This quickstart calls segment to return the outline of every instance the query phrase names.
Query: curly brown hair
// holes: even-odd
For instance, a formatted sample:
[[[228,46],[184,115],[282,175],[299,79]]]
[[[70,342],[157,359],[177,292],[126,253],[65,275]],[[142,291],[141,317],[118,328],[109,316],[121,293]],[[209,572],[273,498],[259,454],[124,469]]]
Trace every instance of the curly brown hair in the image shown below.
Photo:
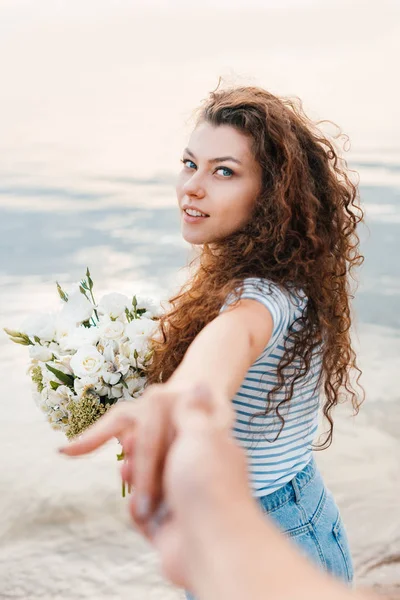
[[[250,138],[254,155],[262,169],[262,187],[249,222],[240,230],[213,244],[204,244],[199,257],[195,258],[196,271],[170,302],[170,308],[160,320],[160,337],[153,340],[154,355],[147,383],[166,382],[181,362],[188,347],[204,326],[217,316],[228,294],[233,293],[239,298],[243,280],[248,277],[260,277],[286,288],[293,286],[304,291],[309,299],[301,317],[290,329],[283,356],[278,367],[278,384],[267,396],[265,414],[270,411],[274,394],[283,390],[284,398],[275,410],[283,426],[280,408],[290,401],[296,383],[310,371],[312,356],[319,351],[322,361],[320,384],[324,388],[325,398],[323,412],[329,423],[329,431],[321,448],[330,445],[333,435],[332,408],[349,397],[356,414],[363,399],[363,391],[359,383],[360,372],[350,337],[353,270],[363,259],[359,252],[359,240],[356,229],[363,217],[359,202],[357,186],[350,180],[347,164],[339,155],[334,145],[318,127],[322,122],[314,123],[305,115],[300,99],[278,97],[258,87],[246,86],[213,91],[198,111],[197,124],[205,122],[214,126],[229,125]],[[295,361],[302,366],[294,371],[289,368]]]

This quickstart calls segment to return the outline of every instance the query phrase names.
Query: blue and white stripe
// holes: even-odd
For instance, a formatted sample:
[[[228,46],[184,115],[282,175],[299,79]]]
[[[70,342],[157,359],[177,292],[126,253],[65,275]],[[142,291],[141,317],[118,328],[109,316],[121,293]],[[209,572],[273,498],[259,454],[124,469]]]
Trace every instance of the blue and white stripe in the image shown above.
[[[311,457],[313,441],[317,431],[320,394],[318,384],[321,371],[321,357],[315,352],[309,373],[294,385],[293,398],[279,410],[285,421],[283,428],[274,409],[267,415],[258,416],[250,420],[257,412],[264,412],[267,405],[267,393],[277,384],[277,368],[284,351],[284,344],[290,327],[302,313],[307,301],[304,294],[286,290],[264,279],[256,278],[246,278],[240,298],[259,300],[269,311],[274,323],[272,335],[267,346],[248,371],[239,390],[232,401],[236,411],[236,420],[233,430],[235,437],[248,453],[251,481],[255,497],[260,497],[271,493],[283,486],[307,465]],[[273,407],[283,399],[285,393],[281,391],[274,395]],[[233,295],[226,300],[221,312],[235,300]],[[295,369],[301,365],[297,358],[291,367]]]

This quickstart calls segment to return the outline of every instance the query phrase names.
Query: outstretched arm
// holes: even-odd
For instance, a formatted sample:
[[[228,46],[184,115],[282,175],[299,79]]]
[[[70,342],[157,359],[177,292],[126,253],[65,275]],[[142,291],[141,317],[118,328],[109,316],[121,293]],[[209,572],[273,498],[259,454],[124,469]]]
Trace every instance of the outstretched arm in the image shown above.
[[[266,346],[272,334],[273,324],[271,315],[267,308],[257,301],[250,299],[243,299],[238,304],[227,309],[207,325],[198,335],[188,349],[182,362],[169,380],[174,383],[200,382],[211,386],[215,395],[232,398],[239,388],[249,368]]]

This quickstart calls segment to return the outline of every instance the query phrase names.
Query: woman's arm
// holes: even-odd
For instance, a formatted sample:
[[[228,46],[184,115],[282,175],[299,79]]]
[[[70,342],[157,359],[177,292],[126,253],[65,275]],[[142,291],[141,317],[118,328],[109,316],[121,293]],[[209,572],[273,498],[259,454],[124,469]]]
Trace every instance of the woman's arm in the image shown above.
[[[236,305],[223,312],[205,327],[194,340],[186,353],[182,362],[170,379],[168,384],[207,383],[218,397],[232,398],[239,388],[249,368],[261,353],[268,343],[272,334],[273,322],[271,315],[267,308],[257,301],[250,299],[243,299]]]

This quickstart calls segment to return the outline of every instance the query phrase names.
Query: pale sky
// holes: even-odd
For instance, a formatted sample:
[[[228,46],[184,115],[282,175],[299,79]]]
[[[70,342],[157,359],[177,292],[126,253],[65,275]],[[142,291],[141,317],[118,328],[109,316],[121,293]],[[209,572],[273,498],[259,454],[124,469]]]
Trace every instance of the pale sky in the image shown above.
[[[103,0],[0,0],[0,70],[1,76],[0,115],[0,159],[11,168],[18,162],[31,161],[69,170],[153,173],[172,170],[190,127],[186,124],[191,112],[216,84],[220,74],[234,82],[260,85],[277,94],[301,96],[311,117],[333,119],[350,135],[353,146],[358,152],[381,148],[400,148],[398,59],[400,55],[400,5],[392,2],[301,0],[222,0],[216,4],[210,0],[196,4],[181,0],[136,2]]]

